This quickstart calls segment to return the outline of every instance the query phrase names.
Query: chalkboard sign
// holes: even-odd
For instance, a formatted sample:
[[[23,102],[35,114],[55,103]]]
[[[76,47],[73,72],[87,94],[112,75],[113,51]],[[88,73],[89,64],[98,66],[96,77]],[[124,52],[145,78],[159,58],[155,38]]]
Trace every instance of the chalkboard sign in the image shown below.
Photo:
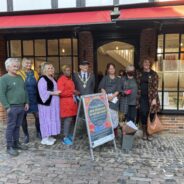
[[[84,114],[83,119],[86,124],[90,146],[92,157],[94,159],[93,153],[92,149],[105,143],[110,141],[114,141],[114,145],[116,149],[114,132],[112,126],[112,122],[109,110],[109,106],[108,102],[107,97],[106,95],[102,93],[97,93],[99,94],[88,95],[82,96],[81,99],[79,106],[78,113],[76,120],[76,122],[74,132],[74,138],[75,136],[76,128],[80,118],[82,118],[82,114]],[[83,113],[80,112],[83,111]]]

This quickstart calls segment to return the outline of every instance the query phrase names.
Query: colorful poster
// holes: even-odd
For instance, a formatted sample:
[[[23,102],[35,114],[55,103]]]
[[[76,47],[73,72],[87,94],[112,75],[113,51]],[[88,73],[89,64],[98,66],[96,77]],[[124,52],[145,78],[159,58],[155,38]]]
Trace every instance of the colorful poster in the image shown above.
[[[106,95],[100,93],[100,94],[91,95],[83,96],[83,103],[85,114],[86,121],[88,132],[92,147],[96,147],[97,146],[105,143],[114,139],[114,133],[112,127],[112,123],[109,111],[109,106],[108,102],[107,97]]]

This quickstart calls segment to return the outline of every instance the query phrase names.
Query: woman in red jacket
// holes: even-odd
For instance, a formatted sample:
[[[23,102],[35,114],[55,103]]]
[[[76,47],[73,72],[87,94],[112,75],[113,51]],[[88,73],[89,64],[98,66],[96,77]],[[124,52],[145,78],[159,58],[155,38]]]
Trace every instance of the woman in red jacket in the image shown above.
[[[63,143],[67,145],[71,145],[72,143],[72,134],[70,134],[71,122],[72,124],[73,120],[77,113],[77,104],[74,97],[75,97],[75,92],[76,94],[74,83],[71,78],[71,71],[70,66],[66,65],[65,64],[62,68],[63,75],[58,79],[58,90],[62,91],[61,92],[60,97],[60,114],[62,121],[62,122],[64,125],[64,136]]]

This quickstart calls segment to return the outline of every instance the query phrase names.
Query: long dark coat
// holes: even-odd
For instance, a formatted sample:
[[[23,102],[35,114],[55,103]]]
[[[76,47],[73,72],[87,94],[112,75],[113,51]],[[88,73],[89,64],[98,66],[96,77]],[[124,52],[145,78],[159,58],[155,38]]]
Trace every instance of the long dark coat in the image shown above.
[[[155,113],[159,111],[160,109],[160,103],[158,93],[158,85],[159,79],[157,73],[155,71],[151,70],[150,75],[148,81],[148,90],[149,106],[152,108],[150,109],[151,113]],[[137,71],[136,74],[136,78],[138,86],[138,90],[137,105],[138,110],[140,107],[141,88],[141,80],[143,72],[141,71]],[[152,103],[153,99],[156,99],[156,105],[151,107],[151,103]]]

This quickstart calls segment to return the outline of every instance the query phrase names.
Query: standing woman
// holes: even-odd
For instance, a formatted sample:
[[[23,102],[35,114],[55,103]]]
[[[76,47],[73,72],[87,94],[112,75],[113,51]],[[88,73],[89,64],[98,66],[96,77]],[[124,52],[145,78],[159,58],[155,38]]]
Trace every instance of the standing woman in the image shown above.
[[[75,87],[74,83],[71,78],[71,71],[70,66],[66,65],[65,64],[62,68],[63,75],[58,79],[58,90],[62,91],[61,92],[60,99],[60,116],[64,125],[64,136],[63,143],[66,145],[70,145],[72,144],[72,140],[73,134],[71,131],[71,125],[73,122],[73,120],[77,113],[77,104],[75,100],[74,101],[75,97],[74,97],[76,90],[75,92]]]
[[[152,138],[148,135],[147,128],[147,121],[149,113],[149,111],[152,118],[154,114],[154,113],[158,112],[160,108],[160,104],[158,94],[158,81],[159,79],[157,73],[151,69],[151,67],[152,63],[150,58],[145,58],[142,65],[142,70],[137,72],[136,76],[138,85],[138,105],[140,121],[141,121],[143,130],[143,140],[151,140]]]
[[[39,80],[38,83],[38,105],[40,121],[40,126],[42,137],[41,145],[42,144],[49,145],[53,145],[56,140],[50,136],[60,134],[60,126],[59,107],[59,99],[60,91],[57,90],[57,84],[53,77],[53,73],[54,69],[53,70],[53,65],[48,63],[44,63],[41,68],[42,68],[42,75]]]
[[[123,112],[127,121],[131,121],[135,122],[136,118],[137,111],[136,108],[137,93],[138,89],[136,79],[134,78],[135,74],[135,69],[133,65],[128,65],[126,68],[126,76],[125,76],[121,79],[121,83],[122,87],[121,86],[122,91],[120,99],[120,112]]]
[[[25,136],[24,141],[26,143],[30,142],[29,141],[29,135],[27,121],[27,115],[28,113],[32,113],[34,115],[35,121],[35,125],[37,133],[37,137],[41,138],[40,129],[39,119],[38,115],[38,111],[37,94],[37,82],[39,78],[38,73],[34,70],[31,69],[32,65],[32,64],[31,60],[27,58],[23,58],[22,61],[22,68],[18,73],[22,78],[25,82],[25,85],[29,100],[29,109],[25,114],[22,126],[23,131]]]
[[[118,109],[119,111],[119,102],[118,98],[117,98],[121,89],[120,86],[120,80],[116,75],[115,65],[112,63],[108,63],[106,69],[106,74],[102,79],[99,85],[99,90],[101,90],[101,92],[107,94],[109,103],[111,119],[112,119],[112,124],[114,129],[115,135],[116,137],[117,135],[117,129],[119,122]]]

